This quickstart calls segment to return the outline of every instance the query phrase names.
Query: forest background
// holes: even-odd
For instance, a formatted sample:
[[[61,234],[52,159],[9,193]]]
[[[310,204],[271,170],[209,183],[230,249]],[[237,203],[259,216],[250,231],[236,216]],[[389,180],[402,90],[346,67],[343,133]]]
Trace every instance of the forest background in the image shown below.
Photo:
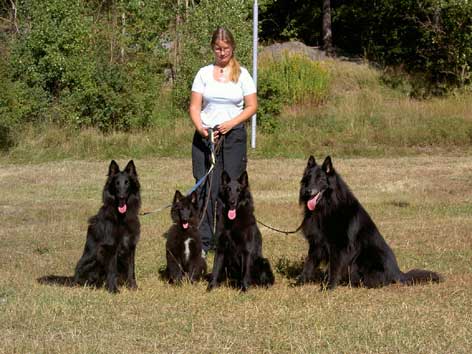
[[[253,2],[248,0],[202,1],[190,0],[47,0],[1,0],[0,5],[0,148],[3,156],[13,160],[47,160],[68,157],[118,156],[131,154],[145,156],[151,154],[184,156],[188,154],[188,147],[179,142],[189,142],[191,128],[186,113],[191,82],[198,68],[213,59],[209,41],[212,32],[219,24],[230,28],[236,37],[238,58],[251,72],[252,28]],[[266,143],[258,154],[300,156],[307,152],[287,142],[281,151],[278,135],[282,132],[305,133],[308,126],[320,139],[319,145],[308,144],[308,148],[335,151],[346,154],[384,154],[396,146],[399,153],[410,147],[469,146],[472,139],[472,126],[469,118],[456,109],[464,106],[470,97],[472,54],[472,3],[466,0],[299,1],[261,0],[259,4],[259,24],[260,50],[275,42],[300,41],[308,46],[323,49],[334,59],[315,62],[304,56],[287,53],[283,60],[260,56],[258,86],[260,105],[258,113],[260,140]],[[343,88],[351,84],[358,89],[359,111],[344,111],[339,106]],[[403,102],[402,111],[393,117],[387,117],[392,99]],[[436,112],[425,121],[423,111]],[[457,110],[438,109],[443,103]],[[326,38],[326,24],[330,34],[329,43]]]

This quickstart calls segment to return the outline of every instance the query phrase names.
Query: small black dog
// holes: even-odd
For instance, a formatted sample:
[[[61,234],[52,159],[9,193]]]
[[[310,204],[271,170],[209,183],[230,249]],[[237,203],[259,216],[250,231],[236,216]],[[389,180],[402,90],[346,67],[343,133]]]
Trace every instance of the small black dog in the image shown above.
[[[223,171],[221,178],[221,182],[219,194],[217,220],[217,246],[211,279],[208,286],[209,291],[220,284],[223,280],[228,280],[229,284],[245,291],[252,285],[269,286],[274,283],[274,276],[269,261],[262,256],[262,237],[255,220],[253,201],[249,188],[247,172],[243,172],[239,179],[231,179],[227,172]]]
[[[198,228],[198,204],[196,192],[192,192],[189,196],[184,197],[179,191],[176,191],[174,197],[171,210],[171,217],[174,224],[170,228],[167,233],[166,250],[167,267],[166,272],[170,283],[180,283],[183,277],[186,275],[191,282],[200,280],[206,273],[207,268],[205,259],[202,256],[202,244],[200,234]]]
[[[392,250],[387,244],[369,215],[350,190],[339,174],[335,171],[330,156],[326,157],[321,167],[317,165],[314,157],[310,156],[301,181],[299,201],[304,207],[303,233],[309,242],[309,250],[303,271],[298,280],[299,283],[313,280],[315,269],[323,262],[328,262],[328,275],[327,288],[332,289],[340,282],[348,282],[355,286],[378,287],[397,282],[408,285],[430,281],[437,282],[442,281],[442,277],[437,273],[425,270],[413,269],[406,273],[401,272],[398,266],[396,258]]]
[[[82,256],[76,265],[74,277],[55,276],[51,275],[37,279],[41,283],[53,283],[72,286],[77,285],[89,285],[99,287],[104,285],[108,291],[114,293],[118,292],[118,285],[126,284],[129,289],[137,289],[135,274],[135,251],[140,235],[140,225],[138,214],[141,203],[140,192],[140,185],[134,162],[130,160],[125,169],[121,172],[118,165],[113,159],[109,166],[108,177],[103,190],[103,204],[96,215],[90,218],[85,246]]]

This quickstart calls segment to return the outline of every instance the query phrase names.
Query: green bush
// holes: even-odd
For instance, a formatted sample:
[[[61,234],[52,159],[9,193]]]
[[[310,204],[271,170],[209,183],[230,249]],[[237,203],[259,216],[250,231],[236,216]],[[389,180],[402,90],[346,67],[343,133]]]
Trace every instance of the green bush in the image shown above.
[[[472,2],[455,0],[443,1],[434,1],[430,0],[421,8],[416,20],[420,25],[421,38],[417,51],[419,58],[424,58],[416,63],[415,70],[426,72],[431,82],[438,83],[439,89],[443,86],[447,89],[448,85],[463,86],[472,83]]]
[[[6,58],[0,58],[0,150],[7,150],[14,145],[16,136],[21,124],[30,121],[44,121],[48,115],[49,98],[45,92],[40,88],[31,87],[20,81],[16,81],[12,80],[9,74],[11,70]]]
[[[9,60],[11,69],[7,76],[10,82],[14,82],[20,97],[27,97],[31,102],[21,102],[24,107],[18,108],[16,116],[21,121],[41,122],[49,119],[56,123],[82,127],[87,126],[97,127],[103,131],[126,130],[160,124],[162,118],[168,119],[172,114],[160,114],[164,110],[171,111],[172,106],[169,100],[163,99],[164,71],[168,65],[167,52],[163,45],[165,41],[162,35],[169,23],[169,4],[165,1],[145,3],[137,1],[110,3],[103,7],[96,2],[52,0],[46,2],[21,3],[21,29],[18,37],[13,40]],[[47,107],[47,115],[29,108],[39,105]]]
[[[258,96],[259,102],[258,117],[258,121],[262,129],[268,132],[272,132],[279,126],[278,122],[279,116],[284,106],[305,105],[317,106],[323,103],[328,96],[330,79],[328,70],[322,62],[317,62],[312,60],[306,56],[299,54],[284,53],[281,58],[276,60],[272,58],[262,58],[258,78]]]
[[[279,126],[278,118],[282,110],[284,103],[286,103],[277,82],[269,78],[265,78],[263,74],[258,81],[258,100],[257,123],[265,133],[274,133]]]
[[[87,60],[90,42],[90,24],[81,13],[80,3],[76,1],[70,3],[59,0],[52,0],[47,2],[32,2],[24,15],[30,17],[29,29],[23,28],[21,36],[15,41],[11,59],[13,71],[13,77],[24,82],[31,87],[39,87],[53,97],[59,97],[64,90],[80,89],[90,81],[93,75],[93,63]]]

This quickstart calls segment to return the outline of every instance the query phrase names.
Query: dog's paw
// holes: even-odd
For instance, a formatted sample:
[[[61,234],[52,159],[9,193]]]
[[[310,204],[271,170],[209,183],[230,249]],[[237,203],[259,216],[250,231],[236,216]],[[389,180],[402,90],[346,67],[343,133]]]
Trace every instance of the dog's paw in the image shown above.
[[[138,287],[135,281],[134,283],[128,284],[127,283],[127,288],[130,290],[134,291],[138,290]]]
[[[300,287],[304,285],[304,283],[302,282],[294,281],[296,282],[291,282],[289,283],[289,287],[293,288]]]
[[[118,288],[115,286],[116,287],[107,288],[108,292],[112,294],[118,294],[120,292]]]
[[[208,291],[206,292],[209,292],[218,286],[214,283],[212,282],[211,281],[208,285],[206,290]]]
[[[336,286],[336,284],[328,283],[322,283],[320,287],[320,292],[324,292],[325,291],[329,292],[334,290]]]
[[[243,292],[247,292],[249,288],[249,286],[248,282],[244,282],[241,284],[240,291]]]
[[[112,280],[107,280],[106,284],[105,282],[105,287],[108,292],[114,294],[115,294],[119,293],[118,284],[116,280],[116,279]]]
[[[297,277],[294,282],[291,283],[290,286],[295,287],[305,285],[307,282],[305,277],[301,275]]]

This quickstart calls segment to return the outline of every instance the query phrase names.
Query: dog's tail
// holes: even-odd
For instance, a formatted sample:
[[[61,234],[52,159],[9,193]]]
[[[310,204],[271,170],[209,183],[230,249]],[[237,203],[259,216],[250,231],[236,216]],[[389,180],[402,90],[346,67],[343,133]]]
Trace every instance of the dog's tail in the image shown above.
[[[71,287],[76,285],[76,283],[73,276],[64,276],[52,275],[49,275],[38,278],[37,280],[40,284],[53,285],[60,285],[64,286]]]
[[[444,281],[443,276],[435,272],[427,270],[417,269],[413,269],[403,274],[402,272],[401,283],[407,285],[413,285],[423,283],[434,282],[438,283]]]

